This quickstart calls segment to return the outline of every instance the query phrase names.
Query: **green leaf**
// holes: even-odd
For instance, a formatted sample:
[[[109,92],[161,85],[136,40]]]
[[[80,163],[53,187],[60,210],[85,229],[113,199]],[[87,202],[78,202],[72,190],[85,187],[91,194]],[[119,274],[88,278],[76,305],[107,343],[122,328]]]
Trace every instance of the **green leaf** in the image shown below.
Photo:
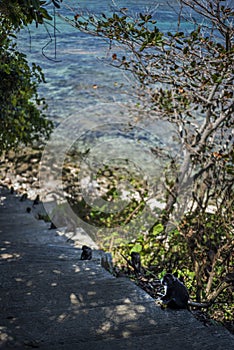
[[[140,243],[136,243],[132,248],[130,252],[130,255],[132,252],[136,252],[140,253],[142,250],[142,245]]]
[[[161,224],[156,224],[158,225],[154,226],[152,234],[153,232],[153,235],[157,235],[162,232],[164,231],[164,226],[160,223]]]

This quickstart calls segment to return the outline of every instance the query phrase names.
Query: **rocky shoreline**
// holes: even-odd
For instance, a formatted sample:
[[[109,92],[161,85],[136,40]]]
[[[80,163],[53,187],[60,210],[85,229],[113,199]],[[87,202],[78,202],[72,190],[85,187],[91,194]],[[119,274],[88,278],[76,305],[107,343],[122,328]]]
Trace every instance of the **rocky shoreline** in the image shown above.
[[[62,170],[62,186],[63,197],[70,203],[67,207],[56,192],[50,193],[50,198],[45,192],[40,182],[40,171],[45,172],[45,176],[48,182],[53,181],[53,177],[57,176],[58,170],[57,165],[51,158],[48,162],[48,165],[42,167],[41,162],[44,150],[43,145],[39,147],[26,147],[16,151],[11,150],[0,157],[0,185],[6,186],[21,195],[27,194],[27,198],[33,201],[38,197],[47,200],[42,200],[47,206],[47,213],[41,213],[39,218],[53,221],[57,227],[66,227],[65,231],[74,233],[79,225],[75,216],[70,209],[70,206],[75,207],[81,222],[90,224],[96,226],[100,225],[98,215],[92,218],[92,209],[95,205],[92,204],[92,196],[105,197],[105,203],[110,203],[116,199],[117,187],[125,198],[126,202],[130,199],[136,206],[144,200],[147,189],[143,179],[136,176],[133,180],[131,171],[129,175],[127,167],[118,169],[118,167],[110,169],[104,167],[98,172],[96,180],[83,172],[81,180],[79,179],[80,167],[82,160],[82,154],[72,151],[66,155]],[[127,180],[130,185],[130,190],[128,191],[124,188]],[[83,198],[86,194],[90,203],[87,204]],[[88,231],[93,240],[97,238]],[[132,218],[131,211],[128,218]],[[133,186],[130,182],[135,181]],[[135,209],[132,207],[133,215]],[[87,192],[84,194],[84,187]],[[49,210],[50,215],[47,214]],[[81,226],[87,231],[85,227]]]
[[[39,184],[38,173],[39,165],[42,154],[42,152],[39,148],[37,149],[24,148],[18,151],[14,151],[12,150],[7,153],[3,154],[0,159],[0,184],[10,187],[13,187],[15,191],[19,193],[23,193],[27,192],[29,198],[33,198],[39,191],[40,186]]]
[[[34,199],[38,195],[43,197],[43,188],[41,187],[39,174],[40,168],[40,164],[43,154],[43,145],[40,147],[28,147],[22,148],[16,151],[11,150],[0,157],[0,184],[8,187],[9,188],[13,187],[19,194],[27,193],[29,199]],[[63,167],[63,174],[64,190],[68,194],[72,184],[74,187],[75,179],[79,171],[78,162],[76,162],[76,169],[67,161]],[[48,179],[57,171],[55,164],[51,160],[52,167],[47,169]]]
[[[34,215],[37,219],[41,219],[48,222],[51,220],[43,204],[40,200],[43,195],[43,189],[41,188],[39,176],[39,169],[43,151],[43,147],[26,147],[16,151],[12,150],[2,155],[0,159],[0,186],[6,187],[13,193],[17,193],[20,201],[28,201],[28,206],[26,212]],[[81,227],[77,227],[71,218],[70,222],[64,220],[64,216],[61,216],[57,226],[48,223],[48,227],[58,228],[58,235],[65,235],[67,239],[73,241],[74,245],[79,247],[85,244],[89,245],[97,250],[98,246],[93,240]],[[68,164],[64,167],[66,175],[71,173],[72,171]],[[58,215],[61,211],[61,207],[58,205]],[[48,171],[53,173],[53,168]],[[38,203],[34,204],[39,199]]]
[[[44,150],[43,145],[39,147],[26,147],[16,151],[10,151],[4,154],[0,159],[0,184],[12,188],[20,194],[27,193],[28,198],[33,200],[38,196],[42,198],[47,195],[49,187],[46,188],[47,192],[43,189],[43,183],[40,182],[40,174],[43,173],[43,176],[46,180],[47,184],[55,182],[58,175],[61,171],[62,182],[61,180],[63,199],[67,199],[71,205],[77,205],[81,218],[88,221],[91,220],[89,210],[96,205],[96,198],[104,198],[107,203],[118,202],[118,197],[122,201],[118,210],[121,210],[121,206],[133,202],[137,205],[146,201],[150,194],[151,188],[147,187],[147,183],[142,175],[133,169],[129,168],[129,164],[119,164],[108,167],[104,165],[99,169],[85,169],[84,164],[83,154],[73,150],[67,154],[60,170],[54,159],[47,159],[43,153]],[[56,200],[59,205],[62,201],[57,192],[51,190],[50,198],[46,200]],[[155,201],[158,207],[163,203]],[[151,206],[154,210],[155,203]],[[50,188],[55,188],[54,184]],[[85,199],[88,204],[86,206]],[[112,210],[116,211],[116,207]]]

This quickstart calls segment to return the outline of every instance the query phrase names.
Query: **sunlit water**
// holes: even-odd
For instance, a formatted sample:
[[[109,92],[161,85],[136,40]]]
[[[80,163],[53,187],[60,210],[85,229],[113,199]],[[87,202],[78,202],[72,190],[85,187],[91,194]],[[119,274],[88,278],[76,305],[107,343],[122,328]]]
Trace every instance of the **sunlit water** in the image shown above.
[[[104,40],[81,33],[56,15],[56,40],[54,36],[53,22],[49,23],[44,26],[40,26],[36,29],[34,24],[27,30],[21,32],[18,42],[19,48],[27,54],[30,61],[39,64],[43,69],[47,83],[40,87],[41,93],[46,99],[49,106],[48,113],[53,119],[60,120],[65,118],[79,111],[83,108],[100,103],[121,101],[128,102],[130,97],[123,92],[130,91],[132,86],[124,73],[104,63],[102,59],[108,56],[108,45]],[[65,16],[72,18],[76,13],[80,13],[81,8],[86,9],[95,14],[104,13],[110,13],[113,3],[107,0],[97,1],[90,1],[64,0],[61,6],[61,9],[56,11]],[[155,1],[156,7],[154,15],[157,21],[157,25],[161,31],[169,31],[176,27],[177,17],[178,4],[176,0],[171,0],[169,5],[167,0]],[[153,8],[153,2],[141,0],[135,1],[120,1],[116,0],[116,4],[121,7],[127,7],[129,13],[145,12],[149,8]],[[53,15],[53,9],[49,12]]]

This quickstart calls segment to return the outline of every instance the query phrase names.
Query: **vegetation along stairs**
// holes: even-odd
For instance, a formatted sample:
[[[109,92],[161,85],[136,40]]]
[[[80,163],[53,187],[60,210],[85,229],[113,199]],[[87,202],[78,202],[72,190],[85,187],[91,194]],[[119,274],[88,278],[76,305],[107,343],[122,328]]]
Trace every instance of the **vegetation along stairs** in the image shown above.
[[[0,322],[0,349],[28,349],[32,348],[49,349],[87,349],[91,350],[106,349],[126,349],[130,350],[145,349],[208,349],[223,350],[234,349],[234,337],[225,329],[220,326],[212,325],[206,326],[194,318],[193,314],[186,310],[177,311],[169,310],[162,310],[151,297],[125,277],[115,278],[101,266],[101,251],[95,250],[91,261],[80,260],[81,250],[69,243],[64,236],[59,236],[55,230],[48,230],[50,224],[36,219],[32,212],[27,212],[27,207],[33,203],[28,199],[22,202],[17,195],[11,194],[9,190],[2,187],[0,191],[0,304],[1,311]]]

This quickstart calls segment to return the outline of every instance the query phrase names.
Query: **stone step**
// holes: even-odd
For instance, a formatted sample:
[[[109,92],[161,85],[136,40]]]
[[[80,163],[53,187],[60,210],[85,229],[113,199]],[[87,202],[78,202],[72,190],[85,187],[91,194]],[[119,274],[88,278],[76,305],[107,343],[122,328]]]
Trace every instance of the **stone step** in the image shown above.
[[[0,349],[24,349],[37,348],[47,350],[100,350],[122,350],[153,349],[194,350],[230,350],[234,348],[234,337],[222,327],[210,326],[206,327],[194,317],[192,313],[185,310],[176,311],[168,310],[162,310],[151,297],[126,278],[116,278],[101,267],[102,252],[98,250],[93,250],[93,259],[89,261],[80,260],[81,250],[68,243],[65,237],[57,235],[55,230],[48,230],[48,224],[34,219],[33,215],[25,213],[25,206],[29,203],[21,202],[5,190],[0,190],[0,305],[1,309],[0,326]]]

